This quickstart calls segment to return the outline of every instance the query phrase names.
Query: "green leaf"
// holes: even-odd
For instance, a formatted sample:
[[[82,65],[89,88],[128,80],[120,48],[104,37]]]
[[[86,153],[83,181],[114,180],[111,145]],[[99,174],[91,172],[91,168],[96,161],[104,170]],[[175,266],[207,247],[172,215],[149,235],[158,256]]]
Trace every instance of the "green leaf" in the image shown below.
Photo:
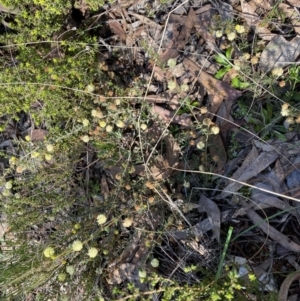
[[[220,53],[221,54],[214,55],[214,60],[215,58],[216,62],[226,67],[229,65],[228,59],[224,55]]]
[[[268,114],[269,120],[271,120],[273,115],[273,108],[271,104],[269,103],[267,103],[266,107]]]
[[[220,78],[221,80],[228,71],[227,68],[222,68],[220,69],[219,69],[215,75],[215,78],[220,80]]]
[[[232,58],[233,48],[231,45],[230,47],[226,49],[225,55],[228,60],[230,60]]]
[[[273,135],[274,133],[275,137],[283,141],[286,141],[287,139],[285,135],[277,131],[274,131],[273,129]]]
[[[268,115],[268,113],[266,109],[262,108],[262,112],[264,124],[267,124],[269,120]]]
[[[232,79],[231,82],[233,87],[237,89],[245,89],[249,87],[250,83],[242,82],[240,81],[238,77],[236,77]]]

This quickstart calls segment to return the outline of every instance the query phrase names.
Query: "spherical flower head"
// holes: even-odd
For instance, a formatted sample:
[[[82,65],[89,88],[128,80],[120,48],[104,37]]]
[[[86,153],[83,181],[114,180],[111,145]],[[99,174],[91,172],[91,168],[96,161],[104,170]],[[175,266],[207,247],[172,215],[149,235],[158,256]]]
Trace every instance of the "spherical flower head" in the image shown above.
[[[170,80],[169,82],[168,80],[168,88],[172,91],[176,89],[177,85],[178,84],[174,81]]]
[[[78,223],[77,222],[74,226],[74,228],[78,230],[79,229],[81,228],[81,225]]]
[[[21,166],[17,166],[16,170],[17,174],[18,172],[19,174],[24,172],[26,168],[25,167],[20,165]]]
[[[52,154],[47,154],[49,153],[45,154],[45,159],[46,161],[50,161],[52,158],[53,157]]]
[[[241,25],[236,25],[235,28],[236,31],[240,34],[244,33],[245,31],[245,27]]]
[[[138,274],[140,278],[146,278],[147,274],[146,270],[139,270]]]
[[[207,126],[211,126],[210,125],[212,122],[210,118],[204,118],[203,120],[203,124]]]
[[[222,37],[223,33],[223,31],[221,30],[217,30],[215,33],[216,38],[218,38]]]
[[[235,32],[232,32],[227,34],[227,38],[229,41],[233,41],[236,37],[236,36]]]
[[[52,153],[54,150],[54,145],[50,144],[47,144],[46,147],[47,152]]]
[[[26,137],[25,135],[25,139],[27,142],[31,141],[31,138],[28,134]]]
[[[251,56],[250,55],[249,53],[244,53],[243,56],[244,61],[245,60],[249,60]]]
[[[91,258],[95,258],[97,256],[98,252],[97,248],[93,247],[89,248],[88,252],[88,256]]]
[[[81,250],[83,247],[83,243],[81,241],[77,240],[73,242],[72,246],[72,250],[76,252],[81,251]]]
[[[159,260],[155,258],[153,259],[152,259],[150,263],[152,267],[156,268],[157,267],[159,266]]]
[[[82,122],[83,126],[87,127],[89,124],[89,120],[87,119],[83,119]]]
[[[220,130],[218,126],[214,125],[216,126],[214,126],[210,129],[213,134],[215,135],[219,134]]]
[[[4,189],[2,193],[4,195],[2,196],[8,197],[12,195],[11,190],[5,189]]]
[[[205,147],[205,143],[201,141],[199,141],[196,146],[197,148],[201,150],[202,149]]]
[[[180,90],[183,92],[188,92],[189,90],[189,86],[187,84],[183,84],[180,86]]]
[[[288,103],[284,103],[282,106],[281,111],[281,115],[284,116],[289,116],[290,112],[289,108],[289,104]]]
[[[147,129],[147,125],[145,124],[141,124],[140,127],[142,130],[146,130]]]
[[[205,143],[201,141],[199,141],[196,146],[198,149],[203,149],[205,147]]]
[[[66,278],[66,274],[64,273],[59,273],[58,275],[58,279],[60,282],[64,282]]]
[[[66,268],[66,272],[70,275],[72,276],[74,274],[75,270],[74,266],[70,265],[69,264]]]
[[[9,160],[9,164],[11,165],[15,165],[17,160],[16,157],[12,156]]]
[[[46,258],[50,258],[55,255],[55,251],[53,247],[48,247],[44,249],[43,253]]]
[[[107,125],[106,128],[106,132],[111,133],[113,131],[113,127],[111,125]]]
[[[7,183],[6,181],[5,188],[8,190],[12,189],[12,185],[13,186],[11,181],[8,181]]]
[[[200,108],[200,113],[202,114],[206,114],[207,112],[207,107],[204,106]]]
[[[282,76],[284,71],[283,68],[277,67],[275,68],[271,71],[271,72],[273,76],[278,77]]]
[[[124,219],[123,222],[123,226],[127,228],[130,227],[131,227],[131,226],[133,222],[133,218],[132,217],[128,217]]]
[[[116,122],[116,126],[119,128],[124,128],[125,127],[125,123],[121,120],[119,120]]]
[[[86,86],[85,91],[85,92],[89,93],[93,93],[95,90],[95,86],[92,84],[90,84]]]
[[[88,143],[90,139],[88,135],[83,135],[85,136],[81,136],[80,138],[83,142]]]
[[[256,55],[257,56],[253,56],[250,61],[253,65],[256,65],[258,62],[258,56]]]
[[[103,117],[103,113],[99,110],[97,110],[93,109],[91,113],[92,116],[96,118],[102,118]]]
[[[31,154],[31,158],[35,159],[36,158],[40,156],[40,153],[36,151],[33,151]]]
[[[100,225],[104,224],[107,220],[107,217],[103,214],[99,214],[97,217],[97,223]]]
[[[102,120],[98,123],[101,128],[103,128],[107,125],[106,121]]]

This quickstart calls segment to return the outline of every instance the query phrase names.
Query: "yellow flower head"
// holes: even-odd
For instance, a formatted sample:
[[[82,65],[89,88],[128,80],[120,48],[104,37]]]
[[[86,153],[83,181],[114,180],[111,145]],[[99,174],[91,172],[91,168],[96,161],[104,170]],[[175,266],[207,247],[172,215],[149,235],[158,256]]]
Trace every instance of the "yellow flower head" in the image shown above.
[[[236,31],[240,34],[244,33],[245,31],[245,27],[241,25],[236,25],[235,28]]]
[[[227,34],[227,38],[229,41],[233,41],[236,37],[236,36],[235,32],[230,32],[232,33]]]
[[[271,73],[272,73],[273,76],[278,77],[282,76],[284,71],[283,68],[277,67],[278,68],[274,68]]]
[[[253,65],[257,64],[258,62],[258,56],[256,55],[257,56],[253,56],[250,61]]]
[[[48,247],[44,249],[43,253],[46,258],[50,258],[55,255],[55,251],[54,248],[50,247]]]
[[[81,241],[77,240],[73,242],[72,247],[73,251],[77,252],[81,250],[83,247],[83,243]]]
[[[88,252],[88,256],[91,258],[95,258],[97,256],[98,252],[97,248],[93,247],[89,248]]]
[[[221,30],[217,30],[215,33],[216,38],[218,38],[222,37],[223,33],[223,31]]]
[[[97,223],[100,225],[104,224],[107,220],[107,217],[103,214],[99,214],[97,217]]]
[[[52,154],[45,154],[45,159],[46,161],[50,161],[52,158],[53,157]]]
[[[147,129],[147,125],[145,124],[141,124],[140,127],[142,130],[146,130]]]
[[[90,139],[88,135],[83,135],[85,136],[81,136],[80,138],[83,142],[88,143]]]
[[[127,228],[131,226],[133,222],[133,218],[132,217],[128,217],[126,218],[125,218],[123,222],[123,226]]]
[[[205,147],[205,143],[201,141],[197,143],[196,147],[201,150],[202,149]]]
[[[216,126],[214,126],[210,129],[213,134],[216,135],[220,132],[220,131],[219,127],[215,125]]]
[[[116,126],[119,128],[124,128],[125,127],[125,123],[121,120],[119,120],[116,122]]]
[[[31,158],[34,158],[32,159],[39,157],[40,155],[40,153],[36,151],[33,151],[31,154]]]
[[[151,264],[152,267],[158,267],[159,265],[159,260],[155,258],[153,259],[152,259],[150,264]]]
[[[83,126],[87,127],[89,124],[89,120],[87,119],[83,119],[82,122]]]
[[[7,183],[6,181],[5,188],[8,190],[12,189],[12,185],[13,186],[11,181],[8,181]]]
[[[281,115],[284,116],[289,116],[290,111],[289,109],[289,105],[288,103],[284,103],[282,106],[281,111]]]
[[[51,144],[47,144],[46,147],[47,152],[52,153],[54,150],[54,146]]]

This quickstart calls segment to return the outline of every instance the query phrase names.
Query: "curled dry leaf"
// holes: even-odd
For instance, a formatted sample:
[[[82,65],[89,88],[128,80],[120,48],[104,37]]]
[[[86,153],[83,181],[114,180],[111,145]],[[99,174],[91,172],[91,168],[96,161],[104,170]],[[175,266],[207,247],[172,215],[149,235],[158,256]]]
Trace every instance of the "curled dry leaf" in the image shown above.
[[[300,279],[300,271],[296,271],[296,272],[290,274],[286,277],[281,286],[279,291],[278,298],[279,301],[284,301],[288,300],[288,296],[289,290],[290,287],[293,282]]]
[[[110,28],[122,41],[126,41],[126,34],[123,28],[120,23],[116,20],[112,20],[112,21],[107,22]]]

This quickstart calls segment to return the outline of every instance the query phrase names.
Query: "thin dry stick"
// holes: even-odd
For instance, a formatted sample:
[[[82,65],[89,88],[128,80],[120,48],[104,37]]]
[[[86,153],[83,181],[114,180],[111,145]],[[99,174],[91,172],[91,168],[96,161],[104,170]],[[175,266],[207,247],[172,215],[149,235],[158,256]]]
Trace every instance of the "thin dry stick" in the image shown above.
[[[248,187],[264,192],[268,193],[272,195],[284,198],[298,202],[300,202],[300,200],[293,197],[278,193],[259,187],[231,178],[223,175],[211,172],[208,172],[196,170],[188,170],[180,169],[172,167],[169,167],[170,169],[184,172],[204,174],[205,175],[209,175],[222,178],[230,181],[235,182]]]

